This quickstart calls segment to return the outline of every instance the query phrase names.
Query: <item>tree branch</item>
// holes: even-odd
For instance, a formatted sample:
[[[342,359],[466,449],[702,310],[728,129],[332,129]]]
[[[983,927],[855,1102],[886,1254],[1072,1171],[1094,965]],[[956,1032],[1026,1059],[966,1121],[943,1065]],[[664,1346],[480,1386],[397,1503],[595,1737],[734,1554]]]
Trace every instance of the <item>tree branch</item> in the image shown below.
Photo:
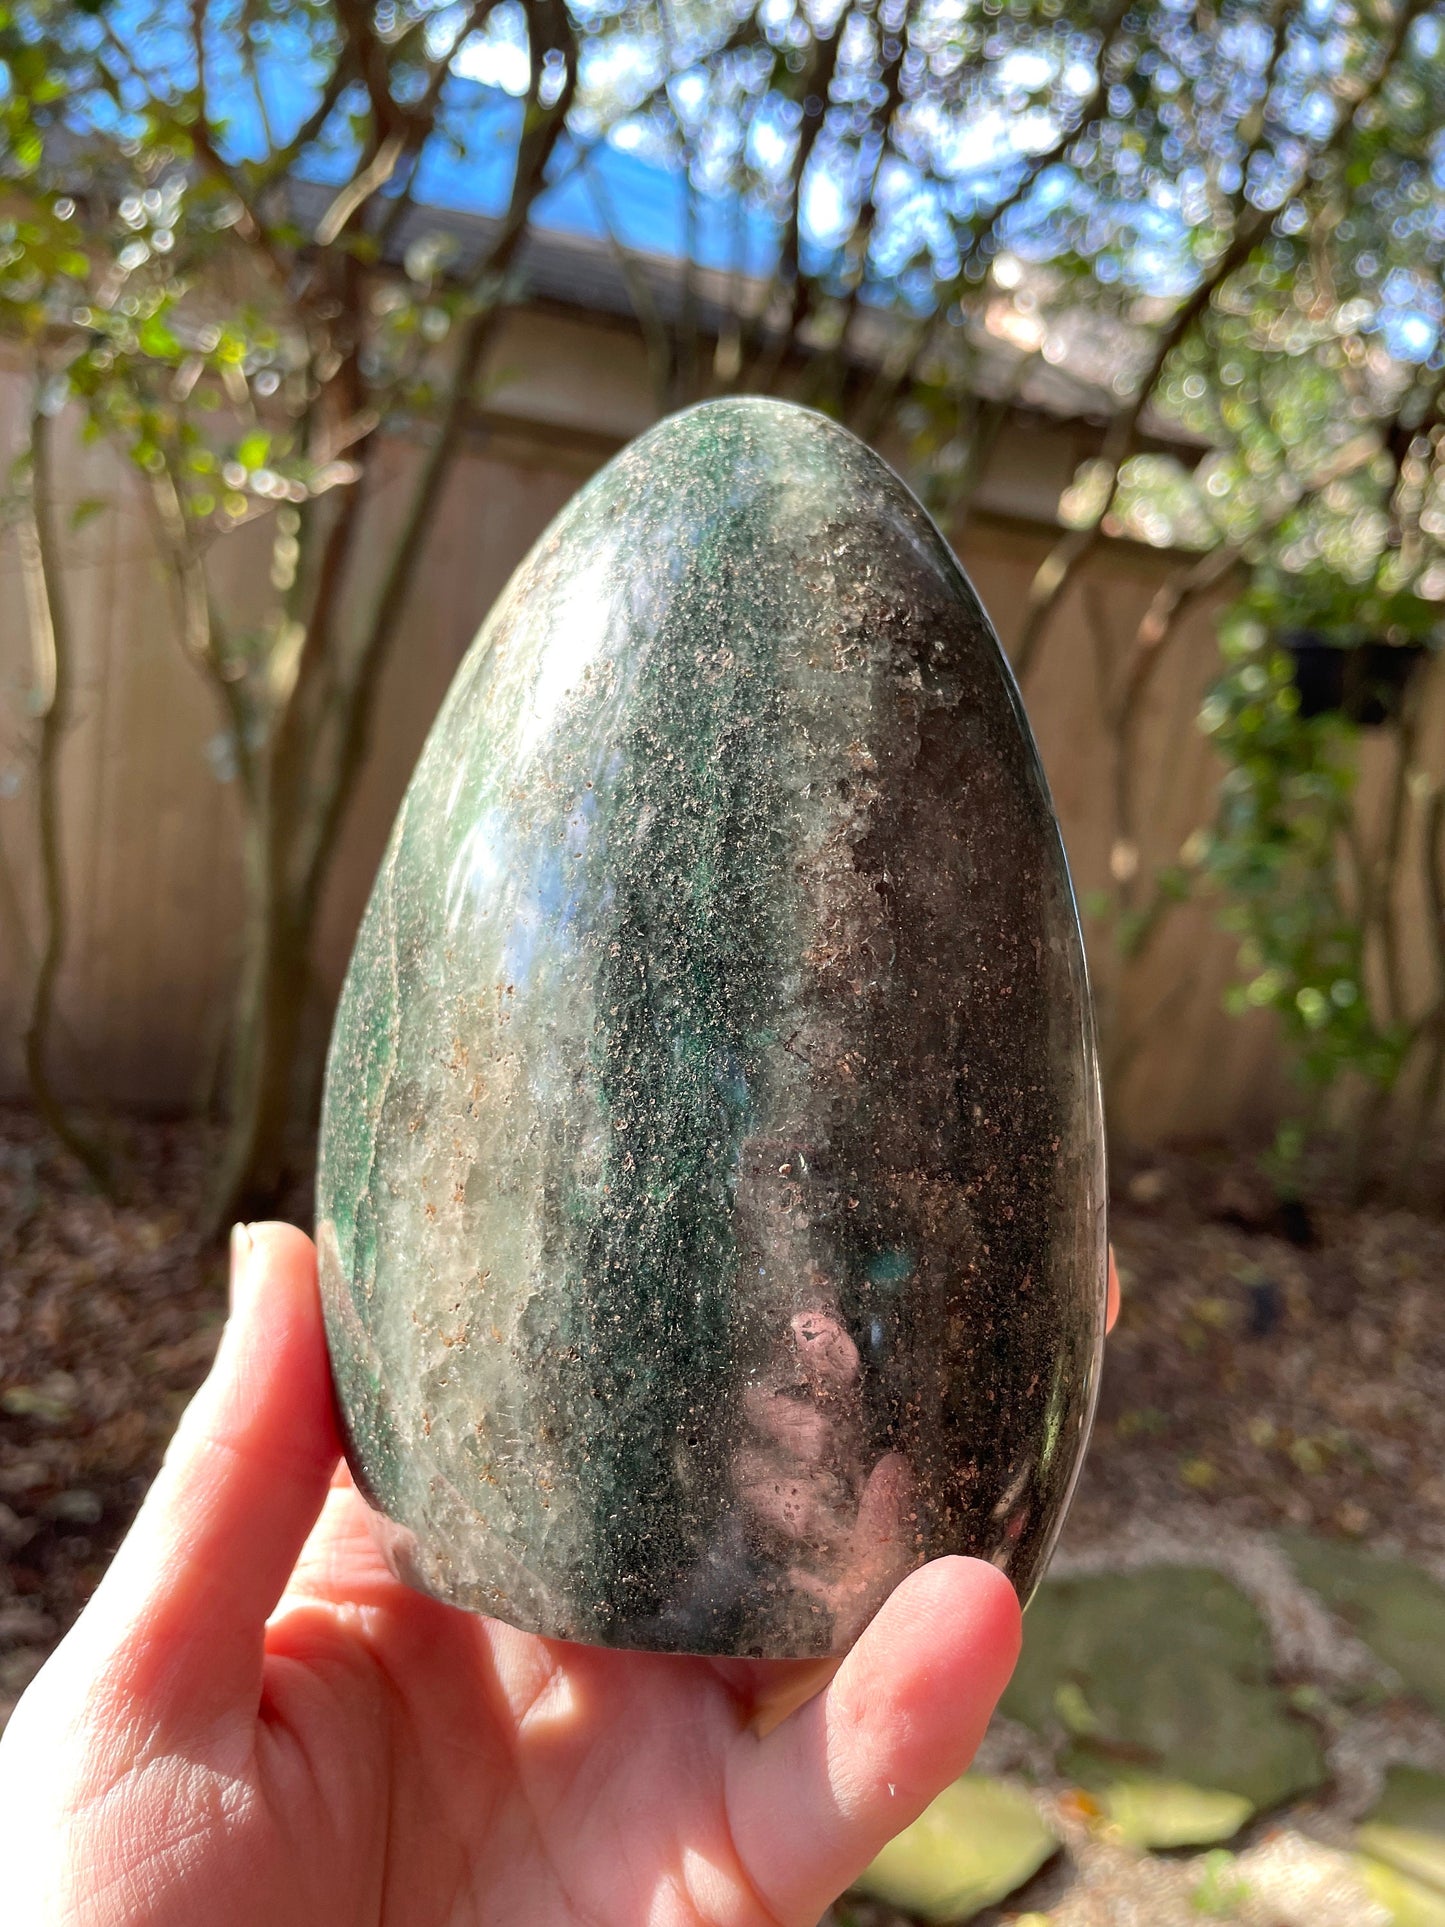
[[[802,187],[806,169],[827,119],[832,85],[851,9],[845,5],[829,38],[815,39],[803,91],[803,118],[792,163],[789,214],[777,265],[757,317],[759,344],[757,370],[751,384],[763,392],[771,392],[810,304],[810,289],[800,273]],[[775,301],[786,292],[791,295],[787,322],[765,353],[761,338]],[[806,105],[811,98],[818,101],[817,114],[810,117]]]
[[[511,201],[495,244],[478,277],[478,308],[461,334],[445,409],[425,458],[341,701],[336,704],[340,722],[328,772],[315,788],[320,800],[312,826],[300,839],[295,872],[303,900],[316,900],[369,738],[381,667],[404,612],[425,548],[425,541],[461,435],[480,364],[503,311],[503,281],[526,230],[533,203],[544,186],[547,165],[564,130],[577,85],[577,46],[564,0],[531,0],[529,14],[532,66]],[[541,106],[540,91],[548,55],[556,53],[563,63],[563,84],[551,108]]]
[[[48,1060],[56,991],[67,948],[68,906],[60,828],[59,756],[71,719],[72,645],[61,589],[62,572],[51,529],[55,493],[50,454],[51,419],[37,406],[30,421],[31,492],[20,531],[26,594],[38,664],[39,735],[35,762],[40,865],[46,934],[38,963],[22,1042],[27,1077],[38,1111],[59,1141],[80,1161],[99,1189],[108,1197],[116,1196],[111,1161],[100,1145],[74,1123],[50,1080]]]
[[[1031,588],[1014,655],[1014,670],[1021,683],[1031,671],[1047,623],[1074,574],[1102,539],[1105,521],[1117,498],[1122,467],[1135,447],[1139,424],[1168,359],[1187,336],[1225,281],[1249,258],[1273,215],[1254,209],[1250,218],[1241,222],[1229,244],[1156,341],[1149,365],[1130,402],[1110,420],[1099,458],[1107,473],[1106,493],[1088,525],[1066,531],[1037,571]]]
[[[237,771],[248,802],[254,801],[257,775],[255,753],[249,738],[249,718],[242,681],[231,672],[224,651],[224,628],[210,591],[203,560],[192,541],[170,463],[150,476],[148,499],[161,545],[180,601],[182,647],[185,654],[212,687],[234,746]]]
[[[1168,360],[1206,310],[1221,287],[1246,262],[1273,221],[1273,210],[1251,207],[1239,216],[1233,237],[1159,339],[1148,369],[1131,402],[1112,419],[1100,457],[1109,473],[1103,503],[1089,525],[1064,534],[1036,574],[1015,651],[1015,670],[1021,682],[1032,668],[1048,621],[1077,569],[1096,546],[1117,496],[1122,465],[1134,448],[1138,425]],[[1355,89],[1342,106],[1339,119],[1315,157],[1316,172],[1333,160],[1346,142],[1361,109],[1380,93],[1414,21],[1430,0],[1403,0],[1373,74]],[[1276,16],[1275,39],[1266,80],[1268,86],[1278,66],[1289,15],[1282,6]],[[1262,130],[1241,168],[1240,203],[1244,194],[1250,165],[1263,140]],[[1259,112],[1263,123],[1267,91]]]
[[[620,237],[608,194],[589,151],[584,162],[584,179],[614,261],[623,280],[644,340],[655,405],[660,413],[666,409],[671,377],[672,347],[665,324],[646,275]]]
[[[837,380],[846,364],[848,344],[867,273],[867,265],[878,214],[877,192],[884,164],[894,145],[894,125],[903,104],[903,72],[906,53],[921,0],[910,0],[899,27],[893,52],[886,56],[877,81],[883,95],[877,117],[877,147],[860,210],[846,244],[843,295],[836,339],[817,361],[809,382],[809,394],[825,394],[830,383]]]
[[[406,107],[407,133],[397,150],[396,159],[388,174],[388,179],[398,166],[409,165],[410,170],[405,187],[394,198],[387,209],[377,232],[377,245],[380,256],[384,258],[413,203],[412,197],[419,157],[434,128],[442,94],[456,54],[470,36],[482,27],[500,0],[474,0],[448,45],[435,61],[422,97],[415,105]]]
[[[343,50],[338,57],[315,108],[276,157],[271,171],[273,178],[279,178],[302,153],[319,138],[353,76]]]
[[[263,221],[242,177],[221,154],[212,137],[207,106],[207,62],[205,32],[207,0],[191,0],[191,34],[197,74],[197,110],[195,120],[184,130],[201,162],[232,194],[241,212],[236,227],[241,238],[253,246],[281,293],[289,293],[290,265]],[[105,31],[115,38],[107,20]]]
[[[1401,1180],[1407,1180],[1417,1168],[1432,1130],[1437,1123],[1441,1097],[1445,1087],[1445,785],[1437,784],[1427,801],[1422,829],[1421,857],[1427,912],[1427,926],[1436,979],[1436,996],[1433,1004],[1417,1028],[1417,1036],[1431,1040],[1422,1077],[1409,1133],[1400,1158]]]
[[[1107,64],[1128,16],[1130,0],[1114,0],[1101,25],[1094,86],[1068,128],[1062,131],[1050,147],[1029,158],[1014,185],[975,230],[970,222],[956,273],[938,291],[931,314],[916,324],[900,349],[876,375],[861,415],[859,432],[867,441],[875,438],[899,391],[912,383],[922,357],[935,330],[968,285],[971,270],[980,258],[984,240],[998,235],[1001,223],[1026,199],[1044,172],[1061,162],[1096,117],[1108,94]]]
[[[371,109],[376,147],[380,148],[391,136],[404,137],[403,109],[392,94],[390,84],[390,65],[391,51],[375,32],[371,9],[366,0],[334,0],[337,17],[345,32],[355,60],[358,76],[366,91]]]

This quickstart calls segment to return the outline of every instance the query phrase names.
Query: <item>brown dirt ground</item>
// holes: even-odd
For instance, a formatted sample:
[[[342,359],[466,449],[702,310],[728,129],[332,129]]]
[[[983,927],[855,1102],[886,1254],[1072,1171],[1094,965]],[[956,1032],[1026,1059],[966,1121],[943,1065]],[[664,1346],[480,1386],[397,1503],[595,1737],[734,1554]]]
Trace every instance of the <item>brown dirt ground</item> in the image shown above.
[[[1197,1153],[1163,1156],[1119,1173],[1111,1223],[1124,1289],[1124,1310],[1108,1351],[1096,1430],[1065,1537],[1072,1550],[1103,1536],[1127,1513],[1155,1515],[1185,1496],[1204,1501],[1222,1525],[1262,1528],[1285,1525],[1378,1543],[1436,1565],[1445,1551],[1445,1320],[1439,1312],[1445,1273],[1445,1216],[1382,1206],[1351,1210],[1326,1195],[1307,1212],[1280,1209],[1248,1160]]]
[[[1183,1152],[1121,1170],[1112,1226],[1125,1287],[1125,1310],[1110,1350],[1095,1438],[1066,1535],[1071,1552],[1106,1538],[1122,1517],[1158,1514],[1189,1498],[1226,1524],[1260,1527],[1286,1523],[1389,1545],[1438,1565],[1445,1550],[1445,1325],[1436,1308],[1445,1267],[1445,1218],[1395,1209],[1348,1210],[1326,1200],[1303,1222],[1280,1215],[1246,1159]],[[180,1409],[207,1367],[225,1310],[224,1263],[219,1250],[198,1248],[193,1232],[210,1144],[193,1125],[136,1125],[129,1132],[135,1196],[121,1209],[104,1204],[26,1112],[0,1109],[0,1719],[95,1585],[151,1478]]]

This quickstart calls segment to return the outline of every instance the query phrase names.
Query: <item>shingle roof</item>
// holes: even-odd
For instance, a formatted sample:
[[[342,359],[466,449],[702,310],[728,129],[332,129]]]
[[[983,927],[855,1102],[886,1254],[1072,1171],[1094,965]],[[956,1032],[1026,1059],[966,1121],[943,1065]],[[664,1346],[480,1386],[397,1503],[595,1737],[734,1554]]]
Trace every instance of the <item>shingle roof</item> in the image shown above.
[[[516,267],[527,294],[591,312],[632,317],[637,309],[630,278],[640,278],[660,316],[676,317],[686,281],[682,259],[686,188],[681,170],[603,140],[585,153],[564,143],[550,184],[539,198]],[[1084,307],[1036,320],[1044,306],[1035,297],[1048,276],[1036,270],[962,327],[937,331],[932,350],[974,391],[1058,418],[1099,420],[1111,414],[1148,358],[1149,329]],[[456,86],[474,96],[467,108],[468,152],[462,159],[439,142],[429,148],[394,249],[399,262],[416,241],[442,227],[458,249],[457,267],[463,270],[482,261],[508,199],[523,104],[500,90],[458,79]],[[701,196],[694,207],[691,295],[700,328],[712,334],[739,299],[753,310],[765,298],[780,239],[776,222],[735,198]],[[910,321],[880,308],[860,305],[850,335],[850,356],[861,364],[879,364]],[[335,185],[350,173],[351,157],[335,156],[331,167],[313,164],[312,178],[296,185],[297,212],[303,220],[319,218]],[[730,263],[741,252],[745,271],[740,278]],[[1171,442],[1183,439],[1162,424],[1153,423]]]

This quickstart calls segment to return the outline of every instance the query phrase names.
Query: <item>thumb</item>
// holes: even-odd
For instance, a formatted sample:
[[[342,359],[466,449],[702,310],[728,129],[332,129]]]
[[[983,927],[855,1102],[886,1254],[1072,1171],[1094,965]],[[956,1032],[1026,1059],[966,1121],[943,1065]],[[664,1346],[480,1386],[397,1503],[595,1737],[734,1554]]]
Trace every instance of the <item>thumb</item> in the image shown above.
[[[1017,1659],[1021,1637],[1019,1603],[1005,1575],[978,1560],[949,1556],[914,1571],[885,1602],[826,1689],[773,1731],[744,1730],[730,1759],[725,1798],[733,1843],[756,1891],[778,1921],[814,1921],[887,1842],[968,1766]]]
[[[272,1223],[237,1228],[232,1240],[232,1308],[212,1370],[181,1419],[165,1460],[130,1533],[67,1643],[87,1647],[107,1686],[144,1710],[147,1725],[194,1726],[259,1699],[265,1625],[321,1506],[340,1450],[317,1287],[315,1248],[294,1226]]]

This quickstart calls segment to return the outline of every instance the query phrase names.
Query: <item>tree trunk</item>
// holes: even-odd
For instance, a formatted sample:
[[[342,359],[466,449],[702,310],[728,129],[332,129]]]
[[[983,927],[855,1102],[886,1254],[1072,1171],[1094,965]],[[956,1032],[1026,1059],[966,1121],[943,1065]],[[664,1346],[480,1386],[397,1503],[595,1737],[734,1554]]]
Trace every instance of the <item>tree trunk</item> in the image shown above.
[[[51,420],[37,409],[30,424],[31,492],[29,524],[21,527],[22,564],[37,657],[45,657],[48,668],[37,680],[40,723],[35,765],[40,864],[46,925],[22,1040],[27,1079],[36,1107],[55,1136],[83,1165],[97,1187],[107,1196],[115,1197],[114,1177],[106,1150],[75,1123],[50,1080],[48,1061],[56,993],[67,949],[69,903],[61,840],[60,752],[71,723],[71,640],[62,600],[60,563],[53,541],[54,486],[50,458]]]
[[[289,1177],[296,1147],[290,1127],[307,1121],[297,1117],[293,1098],[302,1080],[299,1062],[303,1010],[310,979],[310,954],[316,916],[316,903],[297,901],[297,892],[288,885],[288,823],[271,808],[268,782],[264,784],[245,831],[246,920],[232,1054],[230,1125],[212,1196],[208,1228],[214,1234],[239,1217],[253,1217],[273,1211]]]

